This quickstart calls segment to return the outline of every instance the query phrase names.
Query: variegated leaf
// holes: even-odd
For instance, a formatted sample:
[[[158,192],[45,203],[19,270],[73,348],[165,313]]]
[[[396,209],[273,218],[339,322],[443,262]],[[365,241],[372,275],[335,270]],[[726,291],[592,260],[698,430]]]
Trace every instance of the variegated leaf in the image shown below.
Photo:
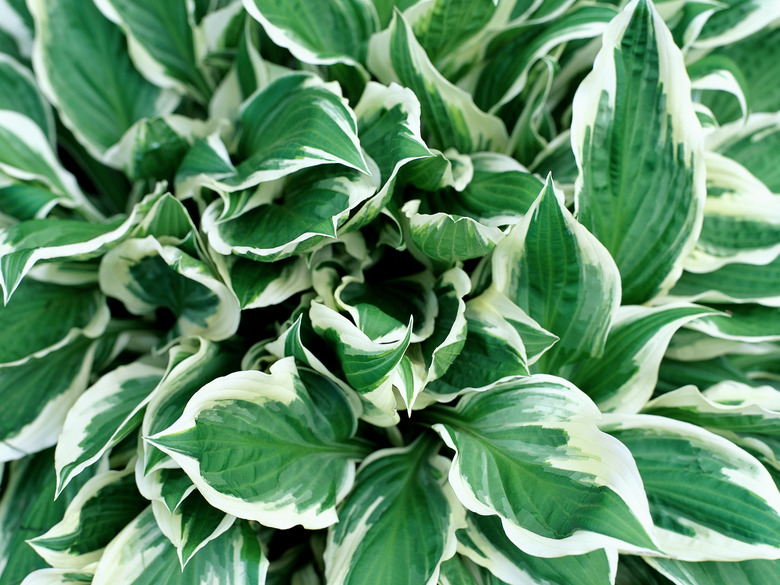
[[[296,0],[281,5],[269,0],[243,0],[244,7],[251,16],[261,23],[269,37],[278,45],[286,48],[298,59],[305,63],[320,64],[344,63],[354,65],[364,61],[368,39],[378,28],[378,20],[375,8],[370,0],[351,0],[335,3],[324,0]]]
[[[206,102],[212,93],[212,80],[198,67],[205,56],[206,42],[204,31],[195,26],[194,3],[184,0],[174,0],[161,3],[153,0],[96,0],[95,4],[106,17],[121,27],[128,39],[128,51],[138,71],[153,83],[162,87],[172,87],[190,94]]]
[[[666,26],[649,0],[633,0],[606,28],[602,50],[596,58],[593,71],[578,88],[573,104],[572,145],[580,172],[576,187],[577,218],[608,248],[620,270],[624,303],[640,304],[669,289],[680,276],[682,260],[692,248],[700,231],[705,193],[705,172],[702,151],[702,132],[691,102],[690,85],[681,54]]]
[[[577,222],[559,200],[549,177],[547,183],[522,222],[513,227],[506,238],[497,246],[492,259],[494,286],[522,309],[542,327],[560,339],[542,358],[542,371],[553,371],[562,365],[590,356],[600,356],[604,346],[608,329],[620,302],[620,276],[614,262],[602,244],[581,225]]]
[[[76,476],[95,463],[112,447],[118,443],[140,424],[143,416],[143,407],[165,372],[160,368],[140,361],[126,366],[121,366],[107,373],[85,391],[68,410],[55,452],[55,466],[57,473],[58,494]]]
[[[780,559],[780,493],[766,469],[752,456],[729,441],[697,426],[658,416],[606,414],[601,427],[629,448],[639,470],[656,528],[656,535],[662,551],[682,561],[736,561],[759,558]]]
[[[500,520],[497,516],[486,516],[471,513],[467,515],[467,528],[457,532],[460,553],[489,570],[503,581],[512,585],[565,583],[569,585],[613,585],[617,566],[617,551],[613,549],[607,550],[597,550],[589,553],[551,558],[536,557],[526,554],[509,540],[505,533]]]
[[[35,551],[52,566],[59,569],[79,570],[100,559],[106,545],[132,520],[144,509],[146,502],[136,489],[132,466],[123,471],[106,471],[93,477],[84,484],[67,507],[63,518],[46,532],[28,541]]]
[[[495,386],[488,392],[467,394],[454,408],[438,406],[429,418],[438,422],[433,427],[456,453],[449,475],[450,483],[461,502],[471,511],[483,515],[498,515],[508,538],[525,553],[545,557],[582,554],[606,547],[642,552],[658,550],[653,537],[653,527],[639,474],[627,447],[597,429],[601,414],[586,395],[565,380],[544,374],[510,380]]]
[[[142,239],[129,239],[113,249],[103,258],[100,267],[100,281],[102,290],[109,296],[120,299],[131,313],[139,315],[161,308],[169,309],[177,319],[170,336],[200,335],[213,340],[221,340],[232,336],[238,328],[240,313],[239,303],[232,291],[214,276],[206,264],[173,246],[161,245],[152,235]]]
[[[711,315],[714,311],[705,307],[681,304],[649,308],[637,306],[626,306],[619,309],[606,342],[603,357],[596,359],[586,359],[576,366],[570,379],[595,401],[602,412],[615,411],[634,414],[640,410],[650,398],[655,388],[659,366],[672,336],[683,325],[700,317]]]
[[[50,102],[55,105],[64,123],[96,159],[109,162],[113,156],[112,149],[135,122],[144,117],[169,113],[176,107],[178,99],[147,82],[133,66],[126,50],[125,40],[119,28],[105,18],[92,2],[84,3],[79,0],[32,0],[28,6],[34,18],[36,31],[33,61],[39,85]]]
[[[87,386],[97,342],[81,336],[64,346],[41,357],[28,359],[17,365],[0,366],[0,388],[3,388],[4,415],[0,420],[0,461],[14,460],[54,445],[57,441],[68,410]]]
[[[690,324],[689,327],[715,338],[750,343],[758,343],[770,341],[780,341],[780,314],[776,308],[750,304],[714,305],[723,313],[705,316]]]
[[[16,295],[4,307],[0,307],[0,365],[5,366],[19,364],[31,358],[39,358],[66,345],[81,336],[95,339],[104,332],[110,316],[104,297],[96,287],[84,287],[64,286],[53,283],[47,283],[28,278],[20,286]]]
[[[290,297],[311,287],[311,272],[303,257],[294,257],[272,262],[260,262],[237,256],[226,256],[215,254],[213,259],[220,275],[225,283],[231,288],[238,299],[242,310],[265,307],[279,304]]]
[[[654,558],[647,558],[647,563],[672,581],[676,585],[774,585],[780,578],[780,561],[774,560],[750,560],[739,562],[686,562],[674,559]]]
[[[326,581],[331,585],[362,584],[368,581],[382,585],[415,583],[436,585],[441,562],[454,555],[456,546],[455,531],[462,521],[463,512],[460,504],[446,481],[449,460],[436,455],[439,442],[421,439],[405,448],[378,450],[364,461],[357,474],[355,487],[339,509],[340,522],[330,528],[324,556]],[[429,536],[423,539],[417,538],[423,533]]]
[[[713,10],[695,40],[694,47],[699,48],[712,48],[736,42],[762,29],[767,23],[780,18],[780,6],[772,0],[721,0],[717,10]]]
[[[438,72],[415,37],[412,28],[401,13],[396,12],[388,29],[372,37],[369,44],[368,65],[372,72],[384,83],[395,81],[413,90],[421,101],[423,121],[427,127],[431,147],[443,149],[451,147],[464,154],[486,150],[499,151],[507,141],[506,128],[501,120],[478,109],[468,93],[450,83]]]
[[[38,126],[51,144],[55,138],[55,128],[51,107],[38,88],[32,71],[5,53],[0,53],[0,84],[7,89],[0,98],[0,110],[10,110],[26,116]]]
[[[189,585],[202,582],[217,581],[226,585],[264,585],[269,562],[263,553],[254,531],[245,522],[237,523],[227,532],[206,547],[182,570],[176,557],[175,549],[158,528],[151,510],[147,508],[121,531],[107,547],[97,567],[92,585],[150,585],[154,583],[165,583],[169,585]]]
[[[336,504],[346,496],[354,480],[354,462],[365,454],[365,446],[353,439],[358,421],[343,393],[325,378],[309,370],[297,370],[291,357],[275,362],[268,374],[254,371],[237,372],[211,382],[198,391],[189,402],[181,418],[163,432],[155,434],[145,439],[167,453],[185,470],[203,496],[214,506],[228,513],[282,529],[300,524],[309,529],[326,527],[337,521]],[[260,418],[265,422],[261,426],[254,423]],[[229,448],[215,449],[218,444]]]

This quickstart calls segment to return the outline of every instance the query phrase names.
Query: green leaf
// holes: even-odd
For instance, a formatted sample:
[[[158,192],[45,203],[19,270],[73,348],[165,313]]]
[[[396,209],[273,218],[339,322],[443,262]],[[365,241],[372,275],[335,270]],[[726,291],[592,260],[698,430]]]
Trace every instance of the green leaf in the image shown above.
[[[474,98],[478,106],[492,113],[518,96],[526,84],[532,67],[539,59],[547,55],[557,46],[575,39],[588,39],[599,36],[603,33],[607,23],[615,16],[616,10],[610,6],[586,6],[573,10],[554,20],[548,26],[541,26],[535,21],[522,23],[502,31],[491,40],[486,49],[485,65],[479,68],[479,74],[474,84]]]
[[[17,365],[0,366],[0,386],[3,390],[4,415],[0,421],[0,461],[14,460],[56,444],[67,412],[86,387],[96,348],[96,341],[83,337],[78,337],[63,347],[38,358],[33,357]]]
[[[620,302],[620,279],[617,267],[604,246],[581,225],[577,222],[559,200],[553,188],[552,181],[548,178],[547,183],[522,222],[513,227],[494,252],[492,261],[494,286],[522,309],[543,328],[560,338],[543,359],[543,371],[554,371],[556,367],[589,356],[599,356],[603,350],[609,326]]]
[[[457,531],[459,547],[462,554],[508,583],[565,583],[569,585],[612,585],[617,563],[617,554],[615,550],[598,550],[584,554],[549,558],[535,557],[524,553],[510,541],[504,532],[500,519],[496,516],[485,516],[469,513],[467,517],[467,529]]]
[[[413,326],[412,318],[396,340],[380,343],[373,341],[347,318],[318,302],[312,302],[309,314],[315,331],[333,346],[341,364],[346,382],[383,412],[392,413],[395,408],[395,398],[392,392],[392,376],[410,343]]]
[[[766,24],[780,17],[780,11],[777,4],[770,0],[720,0],[718,7],[705,22],[694,43],[695,48],[711,48],[736,42],[764,28]]]
[[[620,269],[624,304],[640,304],[669,289],[680,276],[682,260],[693,247],[700,230],[705,192],[705,174],[701,143],[702,133],[691,102],[690,85],[681,54],[664,23],[649,0],[633,0],[610,24],[605,32],[603,47],[595,61],[593,72],[582,82],[574,98],[572,120],[572,143],[579,170],[575,199],[578,219],[606,246]]]
[[[187,495],[179,502],[172,512],[161,500],[152,500],[152,509],[159,528],[176,548],[177,555],[182,569],[210,542],[218,538],[232,526],[236,520],[235,516],[226,514],[220,510],[211,506],[197,491],[188,490]]]
[[[28,278],[19,286],[18,293],[6,306],[0,308],[0,364],[7,366],[21,363],[31,358],[41,357],[68,344],[82,335],[93,339],[103,334],[109,319],[109,312],[104,297],[97,288],[66,286],[43,282]]]
[[[377,30],[379,25],[376,11],[370,0],[348,0],[336,3],[325,0],[291,0],[282,4],[267,0],[243,0],[244,7],[253,18],[260,22],[268,35],[274,43],[289,50],[296,58],[305,63],[320,64],[344,63],[354,65],[364,61],[368,39]]]
[[[701,392],[694,386],[686,386],[659,396],[645,406],[643,413],[666,417],[687,422],[716,431],[727,431],[756,434],[777,435],[780,431],[780,391],[770,386],[753,387],[746,384],[732,381],[722,381]]]
[[[414,35],[412,28],[401,14],[396,12],[388,30],[373,36],[369,45],[368,65],[372,72],[385,84],[395,81],[412,90],[420,100],[422,108],[422,119],[428,133],[430,145],[443,150],[451,147],[464,154],[486,150],[499,151],[507,141],[506,128],[501,120],[478,109],[469,94],[447,81],[435,68]]]
[[[38,88],[35,78],[30,70],[8,55],[0,53],[0,85],[6,89],[0,97],[0,110],[8,110],[17,112],[32,120],[42,131],[50,143],[54,143],[55,135],[54,120],[50,106]]]
[[[727,264],[740,263],[762,265],[772,261],[780,254],[780,216],[773,212],[780,204],[780,196],[772,194],[767,187],[740,164],[722,155],[706,152],[708,195],[705,202],[702,231],[694,249],[684,262],[685,269],[695,273],[711,272]]]
[[[75,570],[83,568],[100,559],[105,547],[145,506],[146,502],[137,490],[132,466],[123,471],[106,471],[91,478],[81,488],[68,506],[61,521],[50,528],[47,532],[28,541],[35,551],[53,567]]]
[[[273,183],[265,183],[253,196],[266,200],[236,217],[227,213],[222,202],[218,200],[207,210],[203,219],[203,228],[208,233],[210,245],[220,254],[228,255],[232,253],[267,262],[272,262],[305,252],[328,240],[334,240],[352,210],[363,203],[377,191],[376,177],[330,165],[326,167],[306,169]]]
[[[64,123],[95,158],[107,162],[113,157],[111,150],[134,123],[144,117],[171,113],[179,100],[147,82],[133,66],[128,55],[124,38],[119,28],[105,18],[93,3],[84,3],[79,0],[32,0],[28,6],[35,20],[35,46],[33,56],[35,70],[39,85],[50,102],[55,105]]]
[[[211,94],[211,83],[206,74],[198,68],[205,55],[205,39],[199,36],[204,34],[196,28],[192,4],[184,0],[174,0],[163,2],[152,0],[97,0],[96,4],[104,16],[120,26],[128,37],[128,48],[137,70],[153,83],[162,87],[173,87],[187,92],[202,100],[207,100]]]
[[[780,561],[774,560],[750,560],[739,562],[685,562],[673,559],[655,558],[647,558],[647,562],[654,568],[672,580],[676,585],[774,585],[780,578]]]
[[[150,585],[162,583],[169,585],[189,585],[200,582],[207,575],[218,575],[220,583],[227,585],[262,585],[269,565],[255,534],[246,522],[237,523],[227,532],[204,548],[182,572],[176,556],[175,549],[159,529],[151,510],[147,508],[111,541],[98,564],[92,585]]]
[[[308,370],[297,370],[292,358],[286,358],[272,365],[269,375],[254,371],[236,372],[207,384],[192,397],[180,419],[164,431],[146,439],[170,455],[185,471],[201,493],[212,505],[228,513],[282,529],[301,524],[308,529],[322,528],[337,522],[336,504],[346,496],[354,480],[354,461],[362,457],[363,447],[352,440],[358,423],[348,401],[341,391],[325,378]],[[265,422],[261,427],[254,423],[259,418]]]
[[[585,359],[572,371],[571,381],[588,394],[596,403],[602,412],[614,411],[632,413],[638,412],[651,397],[656,385],[660,363],[674,333],[683,325],[693,320],[714,313],[711,309],[689,305],[668,305],[654,308],[635,306],[620,307],[609,333],[602,358]]]
[[[441,421],[433,427],[456,453],[449,475],[450,483],[461,502],[471,511],[483,515],[498,515],[508,538],[525,553],[544,557],[582,554],[606,547],[613,547],[640,552],[656,550],[650,517],[639,474],[628,450],[619,442],[598,430],[599,411],[586,395],[565,380],[544,374],[510,380],[495,386],[489,392],[471,393],[462,398],[455,408],[437,407],[429,420]]]
[[[118,367],[103,376],[83,393],[68,410],[55,452],[55,465],[57,473],[58,493],[76,476],[95,463],[110,449],[136,428],[141,422],[144,407],[165,372],[160,368],[141,362],[136,362],[129,365]]]
[[[766,469],[752,456],[729,441],[697,426],[662,417],[646,415],[607,415],[601,427],[627,446],[636,461],[649,502],[658,541],[664,553],[684,561],[736,561],[759,558],[780,559],[780,494]]]
[[[492,573],[457,553],[454,557],[442,563],[439,581],[439,585],[509,585],[496,577]]]
[[[69,502],[73,499],[79,487],[74,485],[58,499],[54,500],[55,477],[52,462],[52,451],[47,451],[13,462],[7,472],[7,479],[0,498],[0,585],[17,585],[32,571],[46,566],[45,561],[27,544],[25,540],[41,535],[62,519]]]
[[[76,261],[86,260],[100,256],[126,236],[131,228],[145,213],[156,198],[156,195],[150,195],[137,205],[126,219],[118,218],[106,223],[91,223],[77,220],[48,218],[28,220],[0,230],[0,287],[3,291],[5,305],[7,303],[23,278],[37,262],[65,258]]]
[[[307,290],[312,286],[310,269],[303,257],[293,257],[273,262],[259,262],[237,256],[229,256],[215,255],[214,260],[220,275],[225,283],[231,288],[238,299],[242,310],[265,307],[279,304],[297,293]]]
[[[721,314],[707,315],[690,324],[689,327],[716,338],[751,343],[759,343],[769,341],[780,341],[780,315],[776,308],[750,304],[733,305],[716,305],[712,308],[720,309]]]
[[[173,246],[161,245],[152,235],[142,239],[129,239],[110,251],[101,262],[99,275],[102,289],[107,295],[121,300],[129,312],[139,315],[161,308],[169,309],[177,319],[169,335],[200,335],[213,340],[223,340],[233,335],[238,327],[240,315],[239,304],[231,290],[215,277],[207,265]]]
[[[355,480],[355,487],[339,509],[340,521],[329,529],[324,557],[326,581],[331,585],[374,583],[385,585],[414,583],[436,584],[441,562],[455,554],[455,530],[462,522],[462,509],[446,479],[449,461],[432,453],[430,440],[421,439],[405,448],[378,450],[363,462]]]

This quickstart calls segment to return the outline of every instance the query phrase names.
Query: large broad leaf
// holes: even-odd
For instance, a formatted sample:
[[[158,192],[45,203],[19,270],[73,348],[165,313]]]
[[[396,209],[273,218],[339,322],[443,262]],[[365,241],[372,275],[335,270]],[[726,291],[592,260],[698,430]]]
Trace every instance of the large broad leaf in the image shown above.
[[[129,53],[138,69],[147,79],[160,86],[182,89],[205,101],[210,97],[212,89],[209,79],[199,68],[199,61],[205,57],[205,39],[202,31],[195,27],[194,4],[185,0],[172,0],[164,2],[153,0],[97,0],[95,3],[105,16],[120,26],[128,37]]]
[[[237,372],[207,384],[189,401],[182,417],[166,430],[146,439],[170,455],[187,473],[205,498],[214,506],[228,513],[279,528],[288,528],[300,523],[307,529],[323,528],[337,522],[336,504],[346,496],[354,480],[354,461],[365,455],[365,447],[352,439],[357,428],[357,420],[348,400],[341,391],[325,378],[308,370],[296,370],[293,358],[285,358],[272,366],[269,374],[252,371]]]
[[[307,290],[312,286],[311,271],[303,256],[289,258],[272,262],[262,262],[236,256],[224,256],[216,254],[213,260],[222,279],[234,292],[243,310],[277,305],[297,293]]]
[[[583,81],[574,98],[572,125],[572,144],[580,172],[576,189],[577,217],[606,247],[615,259],[622,277],[624,303],[640,304],[669,289],[680,276],[682,260],[692,248],[700,231],[705,193],[705,175],[701,143],[701,129],[691,103],[690,86],[682,56],[666,26],[649,0],[633,0],[610,24],[605,32],[603,47],[595,61],[593,72]]]
[[[263,553],[256,535],[248,524],[243,522],[235,524],[230,530],[208,545],[182,570],[176,557],[175,549],[159,529],[151,510],[147,508],[113,539],[106,549],[96,569],[92,585],[153,585],[163,583],[170,585],[188,585],[201,582],[204,576],[211,575],[225,585],[263,585],[268,567],[268,562]]]
[[[652,535],[652,523],[639,474],[628,450],[624,445],[598,430],[599,411],[586,395],[563,379],[542,375],[513,379],[495,386],[488,392],[468,394],[455,408],[439,407],[430,415],[430,420],[441,421],[433,427],[456,453],[449,475],[450,482],[458,497],[469,510],[482,515],[498,515],[508,539],[527,554],[547,557],[582,554],[602,548],[619,546],[622,550],[645,551],[657,550]]]
[[[101,287],[108,296],[120,299],[131,313],[139,315],[161,308],[169,309],[177,319],[169,335],[199,335],[214,340],[222,340],[231,336],[237,331],[240,315],[239,304],[233,292],[213,274],[207,265],[175,247],[161,244],[151,235],[143,239],[129,239],[110,251],[100,264],[100,277]]]
[[[653,567],[671,580],[677,585],[775,585],[780,579],[780,561],[764,560],[751,560],[739,562],[685,562],[673,559],[655,558],[646,558],[647,562]]]
[[[729,441],[697,426],[657,416],[643,415],[607,415],[602,427],[629,448],[639,470],[656,528],[656,534],[662,550],[680,560],[691,561],[734,561],[759,558],[780,559],[780,494],[766,469],[752,456]]]
[[[168,113],[173,110],[178,100],[145,80],[133,66],[127,53],[124,38],[119,28],[105,18],[92,2],[86,3],[76,0],[33,0],[28,4],[35,21],[35,44],[33,59],[38,83],[48,99],[59,111],[61,119],[94,157],[107,161],[111,159],[110,149],[119,142],[125,132],[140,118]]]
[[[0,500],[0,585],[18,585],[28,573],[47,565],[25,541],[42,534],[62,519],[69,502],[73,499],[79,487],[74,485],[55,501],[54,496],[55,479],[52,463],[52,451],[46,451],[11,464]]]
[[[395,81],[413,90],[421,101],[423,122],[430,138],[431,146],[442,149],[451,147],[464,154],[486,150],[500,150],[507,141],[506,129],[500,119],[484,113],[476,107],[470,95],[445,79],[435,68],[414,35],[412,28],[400,13],[396,12],[388,29],[374,36],[371,40],[369,48],[368,64],[373,73],[384,83]]]
[[[337,84],[326,84],[312,74],[289,74],[274,81],[251,97],[242,106],[240,118],[242,131],[238,146],[237,163],[234,167],[223,145],[214,140],[197,143],[184,159],[177,175],[177,182],[187,185],[196,184],[224,191],[237,191],[286,176],[298,170],[324,164],[337,163],[364,173],[370,172],[359,146],[355,115],[346,105]]]
[[[58,493],[77,475],[98,461],[108,450],[119,442],[140,424],[143,414],[142,409],[165,372],[159,368],[140,361],[126,366],[120,366],[102,377],[82,394],[68,411],[55,452],[55,466],[57,471]]]
[[[42,558],[53,567],[59,568],[80,569],[100,559],[106,545],[132,520],[144,509],[146,502],[137,490],[131,467],[123,471],[106,471],[95,476],[85,483],[68,506],[62,519],[45,533],[28,542]]]
[[[780,313],[775,308],[749,304],[733,305],[715,305],[722,313],[703,317],[688,326],[715,338],[752,343],[757,343],[769,341],[780,341]]]
[[[493,284],[545,329],[558,337],[559,341],[543,358],[543,371],[553,371],[558,366],[589,356],[598,356],[602,352],[609,326],[620,302],[620,276],[613,260],[599,241],[577,222],[559,200],[553,189],[552,181],[549,177],[546,185],[522,222],[513,227],[508,235],[498,246],[493,255]]]
[[[348,0],[336,3],[325,0],[292,0],[282,4],[269,0],[244,0],[243,4],[248,13],[262,24],[267,34],[275,44],[287,48],[296,58],[305,63],[322,64],[344,63],[349,64],[358,64],[364,61],[368,39],[378,29],[378,20],[375,8],[370,0]]]
[[[38,358],[31,358],[20,364],[0,367],[0,386],[3,390],[4,415],[0,420],[0,461],[14,460],[54,445],[58,439],[67,411],[87,386],[97,342],[82,336],[61,348]]]
[[[20,286],[19,291],[7,305],[0,308],[0,365],[10,365],[19,363],[33,357],[41,357],[64,346],[81,335],[94,339],[102,334],[109,320],[109,312],[104,297],[96,287],[75,287],[41,282],[28,277]]]
[[[531,583],[564,583],[568,585],[613,585],[617,563],[617,551],[613,549],[609,550],[597,550],[586,554],[547,558],[537,557],[526,554],[514,545],[505,534],[500,519],[496,516],[485,516],[469,513],[467,517],[468,528],[456,532],[461,553],[508,583],[518,584]]]
[[[462,521],[462,508],[447,482],[448,459],[435,455],[439,443],[422,439],[404,448],[379,450],[365,460],[357,474],[355,487],[340,509],[340,522],[329,529],[324,557],[327,583],[334,585],[361,585],[369,581],[381,585],[416,583],[430,585],[436,584],[441,562],[454,554],[456,545],[455,531]]]
[[[650,398],[655,388],[659,367],[665,351],[674,333],[683,325],[699,317],[710,315],[713,310],[692,305],[671,305],[654,308],[631,306],[620,308],[609,334],[602,357],[584,360],[576,367],[571,375],[571,380],[596,402],[602,412],[613,411],[637,413]]]

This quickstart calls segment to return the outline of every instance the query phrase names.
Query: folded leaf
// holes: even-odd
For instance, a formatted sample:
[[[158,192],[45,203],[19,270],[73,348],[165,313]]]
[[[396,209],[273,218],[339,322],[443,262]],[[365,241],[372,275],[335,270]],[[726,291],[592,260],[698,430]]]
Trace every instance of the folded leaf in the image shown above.
[[[0,110],[8,110],[20,113],[33,121],[42,131],[50,143],[53,143],[55,136],[54,122],[51,107],[39,90],[32,72],[10,56],[4,53],[0,53],[0,83],[6,90],[0,98]]]
[[[659,366],[671,338],[682,325],[700,317],[711,315],[713,311],[707,308],[681,304],[651,308],[628,306],[620,308],[610,332],[601,358],[583,360],[573,371],[570,380],[588,394],[598,405],[602,412],[614,411],[632,413],[638,412],[651,397],[656,385]]]
[[[669,289],[680,276],[682,260],[692,248],[700,231],[705,191],[701,129],[691,102],[690,85],[681,54],[664,23],[649,0],[633,0],[610,24],[605,32],[603,48],[596,58],[593,72],[583,81],[574,98],[572,124],[572,144],[580,173],[576,185],[577,218],[608,248],[620,270],[624,304],[640,304]]]
[[[166,430],[146,439],[170,455],[187,473],[203,496],[215,507],[233,515],[283,529],[299,524],[309,529],[323,528],[337,522],[336,504],[346,496],[354,480],[354,461],[363,457],[364,447],[351,440],[356,430],[357,420],[347,400],[336,386],[323,377],[308,370],[297,370],[292,358],[285,358],[272,366],[269,374],[252,371],[236,372],[207,384],[192,397],[180,419]]]
[[[441,421],[433,427],[456,453],[449,475],[450,483],[461,502],[471,511],[483,515],[498,515],[508,538],[525,553],[545,557],[584,554],[607,546],[640,552],[656,550],[648,506],[639,474],[628,450],[624,445],[598,430],[599,411],[586,395],[565,380],[544,374],[511,380],[495,386],[490,391],[465,395],[455,408],[437,407],[430,420]]]

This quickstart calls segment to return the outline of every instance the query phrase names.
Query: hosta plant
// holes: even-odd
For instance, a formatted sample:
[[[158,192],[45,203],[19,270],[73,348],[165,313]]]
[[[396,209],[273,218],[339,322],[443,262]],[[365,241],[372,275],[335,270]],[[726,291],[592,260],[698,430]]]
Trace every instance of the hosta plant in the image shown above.
[[[780,582],[780,39],[778,0],[283,0],[0,0],[0,479],[0,585],[147,584],[445,585],[772,584]]]

